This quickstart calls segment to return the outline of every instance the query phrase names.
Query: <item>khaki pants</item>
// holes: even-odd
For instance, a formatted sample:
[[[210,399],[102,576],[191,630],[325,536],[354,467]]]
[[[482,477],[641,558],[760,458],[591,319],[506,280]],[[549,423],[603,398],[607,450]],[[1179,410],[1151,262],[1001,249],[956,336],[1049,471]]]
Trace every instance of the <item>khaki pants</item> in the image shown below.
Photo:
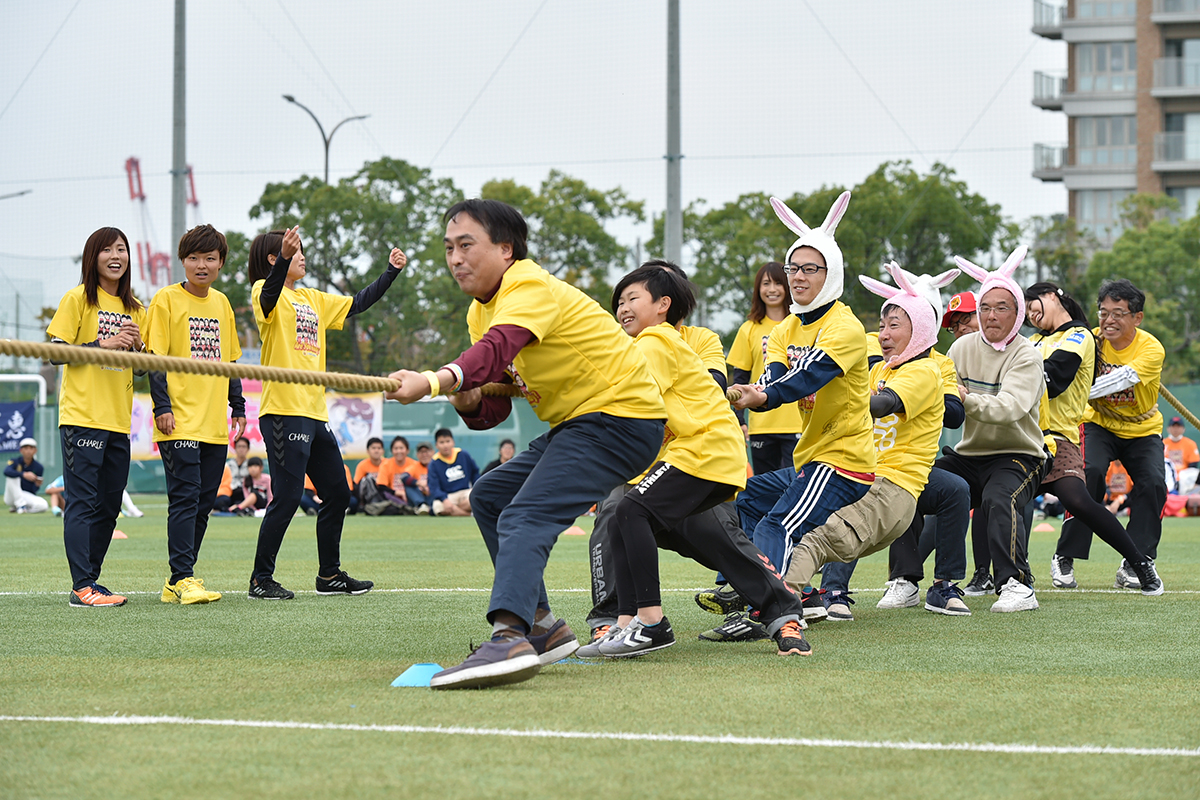
[[[902,535],[912,522],[916,511],[916,500],[911,493],[886,479],[877,477],[866,494],[860,500],[831,514],[824,524],[805,534],[794,548],[785,579],[787,583],[797,589],[807,586],[818,569],[828,562],[849,562],[885,548]]]

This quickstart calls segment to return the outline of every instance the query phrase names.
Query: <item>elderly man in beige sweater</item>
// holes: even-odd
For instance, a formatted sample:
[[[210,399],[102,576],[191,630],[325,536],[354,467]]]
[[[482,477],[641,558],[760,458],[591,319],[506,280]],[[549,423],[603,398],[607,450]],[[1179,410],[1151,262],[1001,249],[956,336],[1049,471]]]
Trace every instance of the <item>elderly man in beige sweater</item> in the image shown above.
[[[1019,247],[996,272],[989,272],[961,258],[955,259],[960,268],[982,282],[978,311],[980,330],[957,339],[948,352],[957,369],[966,418],[961,442],[934,464],[965,479],[970,487],[972,508],[984,524],[999,597],[990,610],[1004,612],[1032,610],[1038,607],[1028,563],[1028,535],[1020,511],[1035,495],[1044,473],[1047,455],[1039,422],[1039,404],[1045,385],[1042,360],[1036,348],[1018,332],[1025,315],[1023,291],[1010,277],[1025,255],[1026,247]]]

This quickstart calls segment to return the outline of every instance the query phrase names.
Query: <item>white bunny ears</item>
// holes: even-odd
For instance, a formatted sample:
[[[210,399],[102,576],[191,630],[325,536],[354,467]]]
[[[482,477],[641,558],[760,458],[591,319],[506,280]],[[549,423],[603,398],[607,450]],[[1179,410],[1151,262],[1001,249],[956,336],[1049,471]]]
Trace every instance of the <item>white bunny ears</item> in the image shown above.
[[[843,256],[834,238],[834,233],[848,207],[851,195],[848,190],[839,196],[830,209],[825,220],[819,228],[811,228],[782,201],[776,197],[770,197],[770,204],[781,222],[800,237],[790,247],[785,257],[785,263],[790,262],[792,254],[800,247],[809,246],[819,251],[825,259],[827,270],[825,284],[812,302],[804,305],[793,303],[792,308],[793,313],[801,313],[818,308],[840,298],[843,290],[844,272]]]
[[[939,329],[938,324],[941,314],[940,288],[949,284],[959,275],[959,269],[953,269],[936,276],[921,275],[917,276],[902,269],[893,261],[883,266],[896,282],[897,286],[891,286],[866,276],[859,276],[860,282],[871,292],[885,298],[883,309],[892,304],[904,310],[912,324],[912,334],[908,344],[902,352],[888,359],[888,366],[896,366],[935,346]]]
[[[1017,311],[1016,320],[1012,329],[1005,334],[1000,342],[995,342],[983,337],[996,351],[1003,351],[1015,338],[1025,318],[1024,292],[1012,277],[1028,252],[1027,246],[1021,245],[1014,250],[997,270],[989,271],[959,256],[955,256],[955,262],[964,272],[980,281],[982,285],[978,293],[979,307],[982,308],[984,295],[993,289],[1003,289],[1013,296]],[[977,310],[981,332],[983,329],[983,319],[981,313]]]

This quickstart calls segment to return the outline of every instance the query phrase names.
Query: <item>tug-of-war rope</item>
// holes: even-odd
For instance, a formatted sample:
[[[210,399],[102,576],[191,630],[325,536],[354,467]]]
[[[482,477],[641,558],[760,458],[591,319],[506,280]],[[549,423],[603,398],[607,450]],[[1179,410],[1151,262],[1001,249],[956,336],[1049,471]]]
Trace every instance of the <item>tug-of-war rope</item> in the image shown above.
[[[274,381],[288,383],[323,386],[349,392],[391,392],[400,388],[400,382],[389,378],[347,373],[309,371],[266,366],[193,359],[62,344],[0,339],[0,354],[34,358],[58,363],[89,364],[127,368],[147,372],[170,372]],[[521,396],[520,388],[511,384],[490,383],[481,387],[482,394],[489,396]]]

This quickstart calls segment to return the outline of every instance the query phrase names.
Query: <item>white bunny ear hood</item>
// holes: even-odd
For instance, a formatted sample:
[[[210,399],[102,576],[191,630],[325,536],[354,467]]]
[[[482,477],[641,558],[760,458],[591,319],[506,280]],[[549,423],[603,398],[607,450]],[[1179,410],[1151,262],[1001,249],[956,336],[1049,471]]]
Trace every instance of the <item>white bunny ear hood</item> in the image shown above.
[[[909,343],[902,352],[889,358],[887,362],[889,367],[900,365],[935,346],[939,332],[940,306],[940,294],[936,290],[952,281],[960,273],[956,268],[938,276],[915,276],[903,270],[894,261],[883,266],[896,282],[897,286],[893,287],[866,276],[859,276],[859,280],[869,291],[885,298],[881,313],[891,304],[904,310],[911,322],[912,334]],[[930,287],[935,292],[935,299],[928,296]]]
[[[1014,326],[998,344],[982,338],[997,351],[1003,352],[1009,343],[1015,340],[1021,326],[1025,320],[1024,292],[1011,276],[1023,260],[1028,250],[1027,246],[1021,245],[1009,255],[1002,266],[994,271],[989,271],[959,256],[955,256],[955,262],[961,270],[981,282],[981,287],[977,294],[980,309],[985,294],[994,288],[1000,288],[1010,293],[1014,298],[1017,314]],[[983,322],[981,311],[977,310],[978,321],[982,332]]]
[[[842,252],[834,238],[834,233],[848,206],[852,194],[846,190],[835,201],[822,225],[818,228],[809,228],[781,199],[770,197],[771,206],[780,220],[800,237],[791,245],[784,259],[785,264],[790,263],[792,254],[800,247],[807,246],[816,249],[824,257],[827,270],[825,284],[812,302],[804,305],[793,303],[791,307],[792,313],[804,313],[828,304],[840,298],[844,288],[844,265]]]

